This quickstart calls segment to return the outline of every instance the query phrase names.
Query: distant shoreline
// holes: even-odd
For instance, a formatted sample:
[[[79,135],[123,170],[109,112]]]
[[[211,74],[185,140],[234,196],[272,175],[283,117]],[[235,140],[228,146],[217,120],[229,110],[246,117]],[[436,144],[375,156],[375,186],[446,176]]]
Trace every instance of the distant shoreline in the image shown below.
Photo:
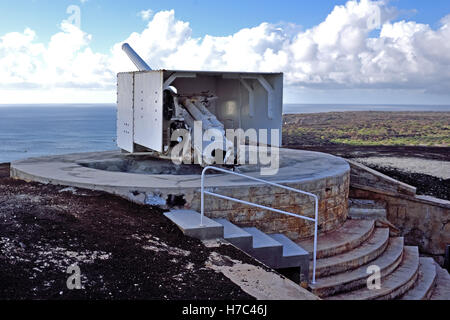
[[[294,114],[312,114],[325,113],[348,112],[450,112],[450,105],[418,105],[388,104],[384,105],[384,104],[379,105],[375,104],[284,104],[283,115]]]
[[[283,115],[294,114],[311,114],[324,113],[347,112],[450,112],[450,105],[426,105],[412,104],[408,105],[404,104],[297,104],[287,103],[283,105]],[[75,103],[71,104],[65,103],[50,103],[48,104],[0,104],[0,108],[55,108],[59,107],[66,108],[86,108],[90,107],[97,108],[116,108],[116,103]]]

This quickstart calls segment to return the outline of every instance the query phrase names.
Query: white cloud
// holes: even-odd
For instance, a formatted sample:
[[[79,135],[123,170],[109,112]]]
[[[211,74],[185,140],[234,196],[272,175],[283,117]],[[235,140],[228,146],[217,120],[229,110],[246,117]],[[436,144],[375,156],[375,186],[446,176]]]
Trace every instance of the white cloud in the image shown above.
[[[47,88],[51,87],[94,88],[108,88],[112,86],[114,75],[108,67],[108,56],[93,52],[89,45],[92,37],[71,24],[61,23],[61,31],[52,36],[47,45],[36,42],[36,33],[28,28],[22,33],[15,32],[7,34],[0,38],[0,87],[16,88],[37,87]]]
[[[138,13],[138,17],[139,15],[142,19],[142,20],[146,21],[150,20],[150,19],[152,16],[153,15],[153,11],[150,9],[146,10],[143,10]]]
[[[127,40],[155,68],[173,68],[203,70],[274,71],[284,71],[287,86],[298,86],[316,88],[401,88],[420,89],[446,93],[450,92],[450,15],[441,19],[442,26],[437,30],[431,29],[429,25],[403,21],[391,22],[394,10],[388,7],[381,1],[350,1],[341,6],[336,6],[324,21],[315,27],[292,34],[281,26],[265,23],[253,28],[243,29],[232,35],[225,37],[214,37],[207,35],[200,38],[194,38],[188,23],[175,19],[174,11],[164,11],[156,13],[145,30],[140,33],[133,33]],[[116,70],[133,68],[120,50],[120,45],[115,46],[112,60]],[[379,36],[371,37],[377,25],[373,23],[374,15],[379,12]]]
[[[229,36],[217,37],[206,35],[202,37],[193,37],[189,23],[175,19],[174,11],[161,11],[154,14],[141,32],[135,32],[122,42],[116,44],[108,54],[95,53],[89,46],[92,37],[74,26],[62,23],[60,32],[53,36],[48,44],[37,42],[34,31],[27,29],[22,32],[8,33],[0,38],[0,88],[82,88],[109,91],[114,99],[115,73],[135,69],[121,49],[123,42],[129,42],[153,68],[167,68],[203,70],[268,71],[281,71],[285,73],[286,86],[291,93],[297,88],[314,88],[324,90],[335,88],[344,89],[381,88],[422,91],[448,94],[450,90],[450,14],[442,19],[440,28],[433,30],[429,25],[408,21],[393,22],[393,10],[381,1],[348,1],[345,5],[335,7],[325,20],[317,26],[304,30],[291,25],[274,25],[266,22],[254,27],[243,29]],[[374,13],[379,13],[379,31],[375,30]]]

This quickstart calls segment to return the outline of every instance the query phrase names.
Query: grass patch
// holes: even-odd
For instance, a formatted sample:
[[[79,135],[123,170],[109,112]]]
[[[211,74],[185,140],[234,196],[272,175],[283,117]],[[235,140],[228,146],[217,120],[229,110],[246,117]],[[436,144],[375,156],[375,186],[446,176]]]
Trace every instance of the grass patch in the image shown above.
[[[333,113],[288,115],[284,117],[283,137],[286,145],[292,144],[309,145],[324,145],[381,146],[433,146],[446,147],[450,146],[450,112],[345,112],[341,113]]]

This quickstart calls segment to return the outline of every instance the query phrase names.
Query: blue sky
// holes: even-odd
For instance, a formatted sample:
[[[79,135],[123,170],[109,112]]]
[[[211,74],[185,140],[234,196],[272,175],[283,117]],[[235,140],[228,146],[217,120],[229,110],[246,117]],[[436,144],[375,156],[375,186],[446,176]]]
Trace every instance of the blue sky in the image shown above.
[[[189,22],[193,31],[193,36],[202,36],[206,34],[217,36],[225,36],[236,32],[243,28],[252,27],[264,22],[276,23],[285,22],[294,23],[306,29],[318,24],[331,12],[335,5],[344,5],[348,0],[335,1],[323,0],[314,1],[308,0],[279,0],[275,1],[259,0],[229,0],[225,1],[209,0],[177,0],[165,1],[131,0],[126,1],[116,0],[89,0],[83,3],[78,0],[15,0],[13,7],[10,1],[1,0],[0,5],[0,34],[15,31],[19,31],[29,27],[37,32],[41,41],[46,41],[57,31],[59,23],[67,17],[66,10],[69,5],[75,4],[80,5],[82,12],[82,29],[93,36],[92,48],[106,52],[116,42],[127,37],[132,32],[142,30],[145,26],[145,22],[137,15],[140,11],[150,9],[155,12],[174,9],[178,19]],[[389,3],[400,10],[398,19],[406,19],[437,26],[440,19],[446,14],[450,13],[450,0],[393,0]]]
[[[290,0],[267,1],[245,0],[209,1],[203,0],[137,1],[89,0],[85,1],[73,0],[68,1],[54,0],[15,0],[14,5],[9,1],[0,1],[0,37],[13,33],[24,33],[26,27],[33,31],[34,36],[28,45],[41,44],[45,47],[50,47],[50,41],[54,35],[61,32],[61,22],[68,17],[66,10],[69,5],[78,5],[81,9],[81,29],[85,34],[90,36],[89,41],[75,48],[81,52],[88,47],[93,53],[108,56],[113,46],[127,39],[134,32],[142,35],[148,24],[159,11],[174,10],[175,21],[189,22],[189,38],[204,40],[206,35],[217,37],[223,37],[235,35],[245,28],[255,28],[265,21],[273,28],[262,31],[269,37],[280,25],[285,33],[293,33],[286,41],[294,42],[298,34],[314,28],[325,21],[337,5],[345,6],[348,1],[312,1]],[[427,101],[438,104],[450,104],[449,96],[438,82],[447,79],[447,74],[438,75],[417,73],[417,77],[435,77],[436,83],[417,83],[411,70],[405,71],[405,81],[402,85],[389,87],[388,72],[395,72],[395,68],[386,69],[382,75],[377,74],[373,81],[360,80],[370,68],[353,77],[347,72],[349,79],[358,77],[357,83],[351,86],[343,85],[343,75],[338,75],[331,80],[319,70],[320,59],[332,53],[328,52],[317,56],[315,61],[298,61],[301,69],[290,72],[288,65],[280,65],[280,71],[289,72],[285,95],[288,102],[325,103],[336,101],[343,103],[371,103],[370,101],[386,103],[423,103]],[[421,0],[390,0],[383,6],[388,13],[392,14],[386,22],[392,24],[403,20],[426,26],[435,31],[442,27],[441,19],[450,14],[450,1],[446,0],[425,1]],[[35,86],[40,87],[30,79],[39,78],[36,74],[28,78],[3,84],[3,90],[17,90],[32,87],[39,101],[45,100],[46,95],[41,92],[37,93]],[[95,92],[85,95],[97,101],[110,100],[111,91],[106,84],[104,91],[95,96]],[[162,57],[144,53],[144,58],[153,60],[158,66],[165,67],[165,61]],[[214,64],[225,69],[240,66],[236,63],[223,62]],[[150,9],[153,14],[148,21],[139,16],[139,12]],[[258,52],[263,56],[271,46],[281,46],[281,42],[265,43],[264,52]],[[63,84],[55,85],[68,89],[76,80],[67,80],[67,74]],[[77,83],[72,90],[89,89],[89,83]],[[370,30],[370,37],[379,37],[380,29]],[[404,31],[403,36],[410,36],[405,25],[399,27]],[[43,63],[33,61],[29,63],[34,67]],[[262,68],[268,64],[260,63],[253,68]],[[285,49],[273,47],[275,54]],[[360,24],[347,16],[349,23]],[[398,49],[406,55],[409,49]],[[372,60],[377,59],[377,54],[372,52]],[[358,56],[357,52],[346,53],[348,55]],[[109,71],[117,69],[111,68],[104,72],[104,78]],[[446,63],[447,56],[443,56],[441,62]],[[345,63],[338,70],[349,67]],[[289,25],[296,25],[293,30],[289,30]],[[294,50],[290,47],[289,60]],[[309,71],[315,76],[303,75]],[[338,84],[336,89],[332,82],[336,80]],[[50,84],[41,90],[49,90]],[[435,70],[441,70],[440,66],[435,66]],[[2,88],[2,79],[0,79],[0,92]],[[330,69],[329,74],[338,71]],[[2,54],[0,41],[0,61]],[[186,66],[190,66],[189,61],[185,61]],[[198,50],[205,50],[199,45]],[[177,56],[175,51],[172,60]],[[141,41],[146,39],[143,35]]]

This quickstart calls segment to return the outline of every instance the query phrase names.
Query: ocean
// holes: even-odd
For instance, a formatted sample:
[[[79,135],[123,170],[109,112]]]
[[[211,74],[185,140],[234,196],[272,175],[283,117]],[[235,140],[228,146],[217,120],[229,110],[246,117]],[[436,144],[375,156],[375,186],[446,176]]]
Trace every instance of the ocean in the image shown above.
[[[0,163],[40,156],[71,153],[116,150],[116,109],[114,104],[90,104],[76,105],[0,105]],[[286,104],[284,108],[284,113],[312,113],[344,111],[442,111],[450,112],[450,106],[406,106],[331,105],[320,105]]]
[[[113,150],[117,148],[115,140],[116,132],[116,110],[114,105],[77,105],[47,106],[43,105],[29,106],[15,105],[17,106],[0,106],[0,163],[39,156],[83,152]]]

